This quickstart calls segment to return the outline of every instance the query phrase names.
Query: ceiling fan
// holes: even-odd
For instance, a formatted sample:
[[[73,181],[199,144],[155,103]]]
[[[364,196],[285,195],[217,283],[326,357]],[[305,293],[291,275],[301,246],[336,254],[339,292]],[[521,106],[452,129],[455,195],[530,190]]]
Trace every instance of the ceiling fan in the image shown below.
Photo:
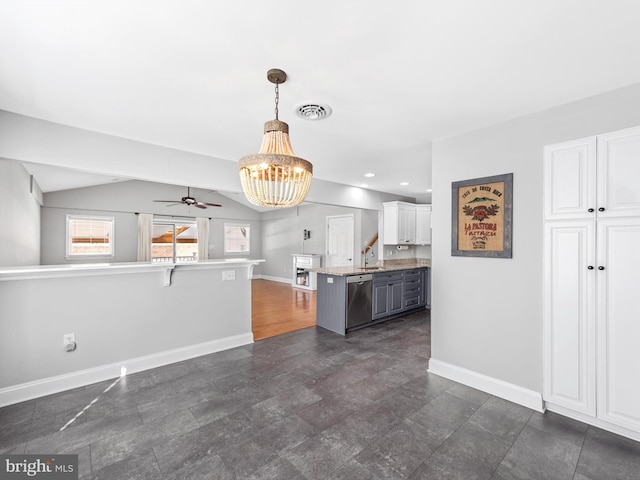
[[[198,208],[205,209],[209,206],[216,207],[221,207],[222,205],[220,204],[204,202],[198,202],[195,198],[190,195],[190,187],[186,187],[188,188],[187,196],[183,197],[179,200],[154,200],[154,202],[170,203],[171,204],[166,206],[171,206],[175,205],[184,204],[188,206],[193,206]]]

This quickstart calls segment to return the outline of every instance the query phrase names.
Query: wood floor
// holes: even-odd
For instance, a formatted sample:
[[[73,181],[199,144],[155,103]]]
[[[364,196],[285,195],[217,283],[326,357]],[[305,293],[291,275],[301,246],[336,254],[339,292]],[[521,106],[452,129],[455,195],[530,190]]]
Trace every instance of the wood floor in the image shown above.
[[[252,284],[252,330],[255,341],[314,326],[316,325],[316,291],[310,291],[292,287],[285,283],[259,279],[253,279]]]

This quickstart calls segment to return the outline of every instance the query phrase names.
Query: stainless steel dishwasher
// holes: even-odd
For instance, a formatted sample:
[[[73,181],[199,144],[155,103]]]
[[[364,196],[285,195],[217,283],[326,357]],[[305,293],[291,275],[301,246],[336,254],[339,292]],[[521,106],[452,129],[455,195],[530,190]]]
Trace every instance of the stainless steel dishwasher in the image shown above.
[[[364,274],[362,275],[354,275],[346,277],[347,289],[347,299],[346,330],[368,323],[372,321],[372,284],[373,274]]]

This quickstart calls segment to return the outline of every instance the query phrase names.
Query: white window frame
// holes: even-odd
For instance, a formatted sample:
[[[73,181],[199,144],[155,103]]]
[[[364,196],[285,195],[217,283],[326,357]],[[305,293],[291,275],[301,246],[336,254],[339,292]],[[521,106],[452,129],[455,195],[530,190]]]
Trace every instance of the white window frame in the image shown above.
[[[92,258],[105,259],[111,259],[115,258],[115,217],[109,216],[77,215],[73,214],[66,214],[66,248],[65,257],[67,260],[78,259],[88,259]],[[90,221],[101,221],[108,222],[110,226],[109,233],[109,254],[75,254],[71,253],[72,242],[71,241],[71,230],[70,225],[73,220]]]
[[[224,255],[245,255],[250,254],[251,248],[251,225],[246,223],[224,223],[223,231],[224,245]],[[246,228],[248,235],[247,239],[248,241],[248,250],[230,250],[227,239],[226,232],[228,227]]]

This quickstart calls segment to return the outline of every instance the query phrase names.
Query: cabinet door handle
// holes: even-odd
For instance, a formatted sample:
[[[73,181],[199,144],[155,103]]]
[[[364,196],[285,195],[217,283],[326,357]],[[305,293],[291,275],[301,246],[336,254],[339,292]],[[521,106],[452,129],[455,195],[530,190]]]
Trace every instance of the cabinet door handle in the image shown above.
[[[594,266],[590,265],[587,267],[589,270],[593,270],[594,268]]]
[[[601,207],[597,210],[601,212],[605,211],[605,208],[604,207]]]
[[[595,210],[593,208],[589,208],[588,211],[589,213],[593,213]]]
[[[598,270],[603,270],[606,268],[603,266],[598,266]]]

